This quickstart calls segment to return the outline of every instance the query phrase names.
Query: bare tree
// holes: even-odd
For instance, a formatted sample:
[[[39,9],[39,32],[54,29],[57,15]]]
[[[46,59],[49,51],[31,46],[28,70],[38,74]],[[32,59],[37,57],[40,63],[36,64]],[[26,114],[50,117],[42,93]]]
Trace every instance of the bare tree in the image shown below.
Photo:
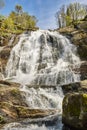
[[[87,6],[81,4],[76,2],[77,3],[71,3],[65,8],[64,4],[56,14],[56,17],[59,28],[62,27],[69,26],[67,25],[76,24],[74,25],[78,24],[79,20],[83,19],[87,14]]]
[[[56,14],[57,23],[59,27],[65,27],[66,25],[66,17],[65,10],[65,6],[64,4]]]
[[[0,0],[0,9],[4,7],[5,3],[4,0]]]
[[[16,4],[15,9],[18,14],[21,14],[23,11],[23,9],[21,5],[17,5]]]

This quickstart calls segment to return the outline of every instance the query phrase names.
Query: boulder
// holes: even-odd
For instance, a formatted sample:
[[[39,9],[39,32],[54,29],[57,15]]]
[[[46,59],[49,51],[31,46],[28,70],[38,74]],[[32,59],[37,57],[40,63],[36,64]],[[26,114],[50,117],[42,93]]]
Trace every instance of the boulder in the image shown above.
[[[80,130],[80,129],[83,130],[87,130],[87,93],[69,93],[64,97],[63,104],[63,108],[62,121],[64,124],[77,129]]]

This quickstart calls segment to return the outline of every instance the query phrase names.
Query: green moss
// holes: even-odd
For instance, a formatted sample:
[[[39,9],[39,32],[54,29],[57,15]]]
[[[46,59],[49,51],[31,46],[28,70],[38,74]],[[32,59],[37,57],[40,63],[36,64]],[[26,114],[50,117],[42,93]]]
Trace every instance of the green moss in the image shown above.
[[[86,43],[85,41],[84,43],[81,43],[83,44],[78,47],[78,53],[81,59],[86,59],[87,57],[87,45],[85,45]]]
[[[19,89],[13,89],[12,91],[11,89],[11,94],[14,96],[18,96],[20,93]]]
[[[29,109],[24,107],[20,107],[22,106],[16,108],[17,114],[19,117],[27,117],[30,113],[29,114]]]
[[[87,94],[85,93],[86,94],[82,94],[82,103],[83,111],[86,112],[87,112]]]
[[[81,103],[80,105],[81,96],[78,96],[78,93],[77,95],[73,96],[75,95],[69,95],[71,96],[68,95],[65,97],[63,103],[64,101],[63,109],[64,115],[69,116],[74,116],[79,117],[81,110],[81,106],[80,108]]]
[[[5,121],[4,122],[4,117],[0,115],[0,123],[4,123]]]
[[[12,105],[11,103],[7,102],[0,102],[0,108],[9,109],[11,109]]]
[[[68,109],[70,115],[73,116],[79,116],[80,114],[80,110],[79,103],[76,103],[77,106],[75,108],[75,105],[71,104],[69,104]]]

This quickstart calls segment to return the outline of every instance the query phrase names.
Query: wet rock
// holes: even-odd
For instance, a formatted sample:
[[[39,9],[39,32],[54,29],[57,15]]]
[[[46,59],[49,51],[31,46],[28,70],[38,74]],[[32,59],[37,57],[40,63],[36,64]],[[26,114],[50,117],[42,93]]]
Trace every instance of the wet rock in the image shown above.
[[[81,89],[85,92],[87,92],[87,80],[84,80],[80,82]]]
[[[45,69],[47,67],[47,63],[40,63],[38,67],[38,70]]]
[[[10,57],[10,52],[11,48],[7,47],[5,47],[0,53],[0,58],[4,59],[8,59],[9,55]]]
[[[18,36],[14,35],[13,35],[8,38],[10,39],[8,39],[6,44],[4,45],[3,46],[0,50],[0,72],[2,72],[2,74],[6,75],[5,74],[5,70],[8,60],[10,56],[10,53],[13,47],[18,43],[19,39],[19,34]]]
[[[79,73],[80,75],[80,79],[83,80],[87,79],[87,61],[82,61],[79,66],[81,67],[76,66],[78,67],[73,68],[73,70],[75,73]]]
[[[73,83],[72,83],[64,85],[61,86],[64,94],[75,92],[87,92],[87,80],[84,80],[79,82]]]
[[[5,73],[5,69],[8,59],[10,55],[11,48],[9,47],[5,47],[1,50],[3,51],[0,51],[0,71],[3,75]]]
[[[0,123],[5,123],[4,117],[0,115]]]
[[[54,85],[25,85],[29,88],[36,88],[34,89],[43,88],[45,89],[52,88],[56,90],[56,86]]]
[[[40,42],[42,47],[45,43],[45,36],[42,34],[40,37]]]
[[[62,122],[66,125],[76,128],[84,130],[86,130],[87,126],[87,93],[70,93],[66,95],[63,101],[63,109]]]
[[[87,61],[85,62],[83,62],[80,67],[81,80],[83,80],[87,79]]]
[[[16,107],[17,114],[19,117],[20,118],[41,118],[51,115],[55,114],[57,111],[58,110],[53,110],[45,109],[47,110],[43,109],[45,110],[41,109],[31,109],[27,107],[17,106],[19,107]]]
[[[4,46],[7,45],[11,37],[11,35],[7,35],[9,36],[0,36],[0,46]]]
[[[5,122],[13,121],[13,120],[17,118],[17,115],[15,107],[16,105],[21,106],[27,106],[23,99],[23,97],[21,95],[19,88],[20,84],[14,83],[9,83],[11,82],[1,80],[0,83],[0,116],[2,116],[3,117]],[[0,123],[2,123],[1,121]]]
[[[65,85],[63,85],[61,86],[63,90],[64,94],[66,94],[72,92],[78,92],[81,87],[80,82],[76,82],[78,83],[72,83]]]
[[[23,120],[29,118],[43,118],[50,115],[53,115],[58,112],[58,110],[52,109],[53,110],[47,109],[33,109],[29,107],[26,103],[25,99],[21,93],[20,88],[20,84],[6,81],[1,80],[0,83],[0,124],[5,123],[10,123],[10,122]]]
[[[77,50],[79,55],[81,59],[82,60],[83,60],[87,61],[87,21],[85,21],[81,22],[78,26],[79,26],[79,29],[77,29],[72,26],[70,27],[61,28],[57,31],[59,32],[63,35],[64,35],[70,39],[72,43],[73,44],[77,46]]]
[[[0,75],[0,80],[3,80],[3,76],[1,72]]]

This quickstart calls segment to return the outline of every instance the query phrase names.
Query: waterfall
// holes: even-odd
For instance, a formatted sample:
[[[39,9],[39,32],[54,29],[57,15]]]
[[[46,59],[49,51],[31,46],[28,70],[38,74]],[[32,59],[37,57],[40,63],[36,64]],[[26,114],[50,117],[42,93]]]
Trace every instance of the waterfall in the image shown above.
[[[18,43],[12,50],[11,53],[10,58],[9,60],[6,68],[7,78],[12,77],[17,81],[24,84],[36,84],[55,85],[60,85],[73,82],[77,82],[79,79],[79,75],[74,72],[72,68],[76,66],[80,62],[79,58],[76,54],[76,47],[70,43],[70,41],[65,37],[56,32],[52,32],[40,30],[38,31],[32,32],[29,34],[22,34]]]
[[[10,55],[6,68],[6,79],[17,82],[21,83],[20,90],[29,108],[46,110],[47,109],[55,109],[55,113],[54,115],[50,115],[47,117],[36,119],[27,119],[22,123],[15,123],[9,124],[5,126],[6,130],[9,128],[14,128],[14,127],[18,126],[17,130],[24,128],[24,129],[37,130],[43,129],[44,130],[62,130],[61,116],[62,110],[62,101],[64,96],[62,90],[61,85],[80,81],[80,77],[79,73],[75,72],[75,68],[79,68],[80,66],[79,67],[80,60],[77,54],[77,48],[72,44],[70,42],[67,38],[59,34],[58,32],[54,31],[55,32],[50,31],[38,30],[39,31],[29,32],[30,33],[20,35],[20,37],[19,41],[13,48]],[[39,125],[38,123],[44,122],[49,122],[50,119],[51,123],[51,126]],[[52,127],[53,121],[54,118],[54,124]]]
[[[64,84],[67,84],[72,82],[76,82],[80,80],[80,77],[78,73],[75,73],[73,68],[78,67],[78,63],[80,62],[79,56],[78,58],[77,53],[76,47],[72,44],[70,42],[67,38],[61,35],[57,32],[53,32],[41,30],[37,31],[31,32],[27,34],[24,34],[20,35],[20,39],[18,43],[14,46],[11,52],[9,60],[7,64],[6,71],[7,78],[17,82],[21,83],[21,90],[26,99],[27,104],[32,108],[43,108],[41,109],[55,108],[61,110],[63,95],[63,94],[62,90],[60,86]],[[39,87],[37,88],[29,88],[28,85],[39,85]],[[49,86],[46,88],[40,88],[40,85]],[[53,85],[53,86],[56,86],[56,89],[52,88],[49,87]]]

